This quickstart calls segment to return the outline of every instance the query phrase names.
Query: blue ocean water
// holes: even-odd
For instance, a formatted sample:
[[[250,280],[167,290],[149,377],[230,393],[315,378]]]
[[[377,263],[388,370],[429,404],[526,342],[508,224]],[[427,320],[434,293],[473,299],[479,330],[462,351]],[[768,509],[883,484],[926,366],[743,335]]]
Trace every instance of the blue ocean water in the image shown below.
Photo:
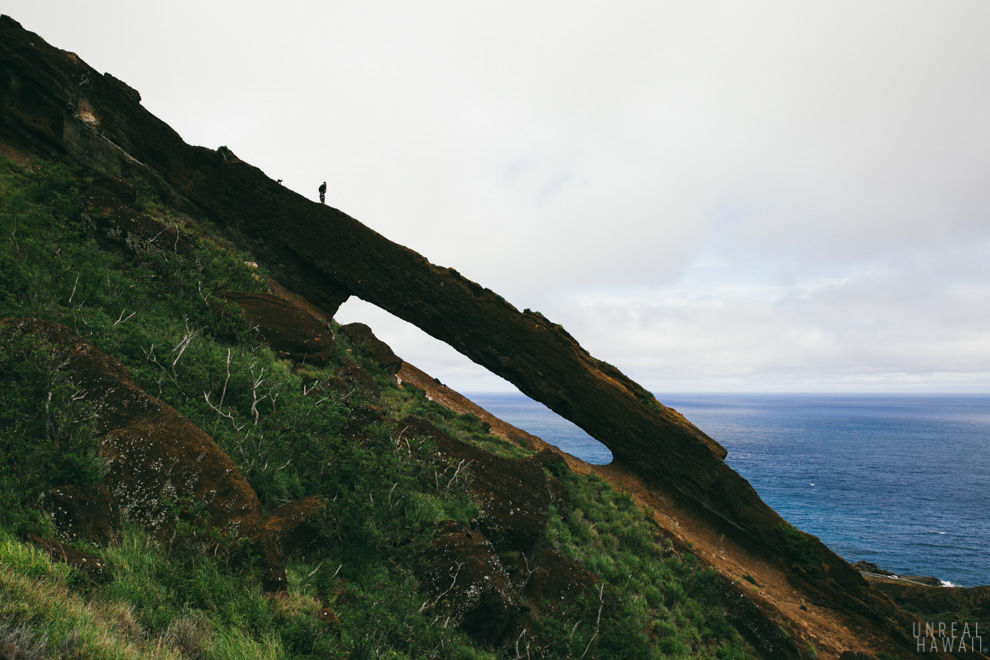
[[[766,502],[792,524],[816,536],[847,561],[865,560],[902,575],[931,575],[963,587],[990,583],[990,395],[658,394],[657,399],[680,413],[728,449],[727,463],[748,480]],[[471,399],[497,416],[589,462],[601,464],[611,461],[609,450],[569,422],[521,394],[471,394]]]

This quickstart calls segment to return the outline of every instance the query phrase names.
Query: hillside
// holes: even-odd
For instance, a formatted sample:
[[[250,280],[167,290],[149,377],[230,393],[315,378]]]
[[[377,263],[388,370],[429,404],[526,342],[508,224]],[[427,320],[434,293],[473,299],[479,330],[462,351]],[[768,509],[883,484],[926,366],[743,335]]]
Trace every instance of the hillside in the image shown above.
[[[837,657],[848,650],[874,657],[906,657],[915,650],[914,619],[818,541],[785,523],[724,461],[725,449],[614,368],[588,354],[560,327],[382,237],[346,214],[298,197],[222,147],[215,151],[191,146],[141,107],[138,92],[2,17],[0,27],[0,135],[3,246],[0,252],[0,395],[3,516],[0,542],[0,651],[7,657],[768,657]],[[354,294],[420,326],[581,426],[613,451],[614,464],[594,469],[489,416],[398,358],[365,327],[335,325],[332,314]]]

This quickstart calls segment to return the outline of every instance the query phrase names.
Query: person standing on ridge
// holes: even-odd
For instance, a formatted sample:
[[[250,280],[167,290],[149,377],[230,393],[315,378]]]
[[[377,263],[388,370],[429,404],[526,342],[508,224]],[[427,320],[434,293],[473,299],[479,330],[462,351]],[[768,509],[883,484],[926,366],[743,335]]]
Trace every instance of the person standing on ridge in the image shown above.
[[[324,181],[319,188],[319,192],[320,200],[322,204],[325,204],[326,182]]]

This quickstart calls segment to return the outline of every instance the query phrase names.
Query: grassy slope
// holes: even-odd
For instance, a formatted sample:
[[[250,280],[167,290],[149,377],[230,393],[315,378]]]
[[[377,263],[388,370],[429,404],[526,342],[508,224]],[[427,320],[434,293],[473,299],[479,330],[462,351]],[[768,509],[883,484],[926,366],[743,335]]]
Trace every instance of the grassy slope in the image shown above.
[[[396,443],[394,423],[376,422],[353,439],[356,411],[371,405],[397,420],[410,413],[426,416],[451,434],[497,452],[519,455],[521,450],[485,433],[477,420],[431,404],[416,390],[400,389],[340,333],[332,362],[325,368],[296,368],[260,344],[242,318],[213,294],[220,288],[264,291],[264,276],[204,226],[175,216],[149,198],[139,199],[140,210],[196,236],[195,254],[146,249],[134,254],[100,248],[92,237],[79,193],[87,184],[84,174],[53,162],[21,167],[2,159],[0,163],[0,317],[39,317],[63,323],[124,363],[137,383],[206,430],[238,465],[268,509],[303,495],[319,495],[329,504],[322,516],[320,550],[288,564],[290,588],[286,597],[265,597],[252,567],[229,566],[202,558],[193,545],[160,547],[129,525],[119,546],[104,548],[81,542],[77,546],[106,558],[108,581],[96,584],[21,541],[28,532],[52,536],[51,523],[40,510],[43,493],[58,485],[100,480],[102,471],[88,409],[51,358],[30,342],[0,346],[0,648],[18,649],[22,657],[137,658],[429,657],[466,658],[514,657],[517,648],[481,649],[423,605],[409,559],[429,542],[440,520],[468,521],[477,511],[460,484],[436,478],[442,468],[425,442]],[[570,507],[553,513],[544,543],[602,577],[605,587],[540,614],[537,631],[547,657],[628,658],[679,657],[744,658],[753,655],[731,627],[713,594],[713,576],[690,557],[672,552],[648,516],[598,478],[557,473],[570,495]],[[374,388],[333,386],[333,371],[354,361],[374,378]],[[325,607],[334,609],[340,624],[327,625],[315,615]]]

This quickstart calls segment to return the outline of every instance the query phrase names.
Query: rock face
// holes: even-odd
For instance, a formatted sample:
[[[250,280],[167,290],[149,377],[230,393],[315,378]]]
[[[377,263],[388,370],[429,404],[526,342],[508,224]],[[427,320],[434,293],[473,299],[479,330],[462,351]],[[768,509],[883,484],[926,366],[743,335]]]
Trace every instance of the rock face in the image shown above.
[[[113,543],[118,539],[121,526],[120,515],[116,500],[103,484],[86,484],[81,486],[69,485],[55,488],[47,495],[45,505],[51,514],[54,527],[65,540],[74,541],[82,537],[104,545]]]
[[[231,460],[219,449],[210,437],[169,406],[135,386],[120,362],[105,354],[63,326],[47,321],[8,319],[0,323],[0,342],[13,335],[24,334],[40,337],[55,352],[74,385],[94,404],[100,441],[99,452],[110,463],[106,481],[112,496],[106,506],[137,522],[162,540],[170,537],[177,516],[219,533],[231,545],[245,539],[263,563],[265,588],[272,591],[286,588],[285,573],[279,544],[320,505],[312,501],[265,521],[257,496]],[[74,491],[59,489],[61,501]],[[67,519],[71,515],[67,504],[63,506]]]
[[[440,454],[451,466],[450,475],[460,468],[471,475],[470,487],[472,499],[480,508],[478,523],[480,528],[500,551],[532,552],[543,534],[549,519],[551,496],[545,473],[538,463],[528,460],[503,458],[467,444],[448,435],[426,420],[410,417],[401,421],[399,427],[405,429],[405,433],[432,441]]]
[[[492,544],[481,533],[465,530],[447,531],[437,537],[417,560],[416,574],[426,592],[434,599],[424,604],[423,609],[451,622],[482,643],[495,645],[509,632],[519,608],[519,603],[510,578],[500,562]]]
[[[267,294],[225,291],[220,293],[221,297],[240,306],[247,321],[257,327],[262,338],[279,356],[298,362],[306,362],[318,365],[325,364],[333,350],[334,338],[330,330],[310,313],[283,299]]]

